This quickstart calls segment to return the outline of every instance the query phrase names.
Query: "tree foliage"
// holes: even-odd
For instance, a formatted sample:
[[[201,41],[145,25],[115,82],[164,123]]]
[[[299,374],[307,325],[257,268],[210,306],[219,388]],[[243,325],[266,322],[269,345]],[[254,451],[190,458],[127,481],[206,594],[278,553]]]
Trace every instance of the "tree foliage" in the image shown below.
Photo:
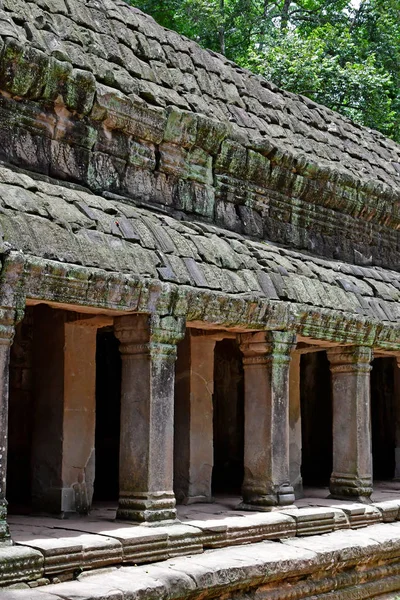
[[[281,87],[296,93],[301,93],[320,103],[324,104],[362,124],[380,130],[400,143],[400,0],[131,0],[137,7],[152,15],[161,24],[194,39],[203,46],[222,53],[239,64],[263,75]]]

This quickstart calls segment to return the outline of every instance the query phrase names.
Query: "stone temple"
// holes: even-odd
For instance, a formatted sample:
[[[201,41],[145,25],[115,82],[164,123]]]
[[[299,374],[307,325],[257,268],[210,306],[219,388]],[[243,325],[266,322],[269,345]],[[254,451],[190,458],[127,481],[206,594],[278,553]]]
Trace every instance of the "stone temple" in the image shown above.
[[[304,97],[287,92],[169,30],[121,0],[0,0],[0,374],[0,598],[7,600],[228,598],[242,600],[394,598],[400,583],[400,452],[400,147],[376,131],[366,129]]]

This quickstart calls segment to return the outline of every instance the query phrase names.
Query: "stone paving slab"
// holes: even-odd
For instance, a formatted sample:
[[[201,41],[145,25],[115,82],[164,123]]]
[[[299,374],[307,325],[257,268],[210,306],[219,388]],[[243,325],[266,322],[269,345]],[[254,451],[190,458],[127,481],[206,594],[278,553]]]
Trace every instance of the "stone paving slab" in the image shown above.
[[[16,525],[12,526],[14,542],[19,546],[31,547],[41,552],[44,558],[44,570],[46,574],[58,573],[83,568],[88,564],[92,568],[97,568],[112,564],[122,563],[123,551],[121,542],[117,538],[84,533],[80,533],[61,528],[51,528],[44,526],[35,526],[25,524],[20,526]]]
[[[287,539],[282,542],[267,541],[256,543],[243,547],[238,546],[207,551],[200,555],[175,558],[151,565],[117,567],[83,574],[73,581],[50,585],[41,588],[16,590],[6,589],[1,593],[2,600],[61,600],[177,600],[181,598],[202,599],[225,597],[240,600],[253,597],[265,600],[282,600],[289,598],[323,598],[327,600],[344,600],[373,598],[387,600],[397,597],[394,592],[400,589],[400,524],[381,524],[373,525],[361,530],[336,531],[328,534]]]

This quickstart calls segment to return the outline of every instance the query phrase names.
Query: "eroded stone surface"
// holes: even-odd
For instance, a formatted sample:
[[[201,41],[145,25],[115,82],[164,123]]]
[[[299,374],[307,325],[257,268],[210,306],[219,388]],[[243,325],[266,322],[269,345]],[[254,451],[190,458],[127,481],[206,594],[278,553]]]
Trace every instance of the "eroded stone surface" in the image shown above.
[[[397,273],[377,268],[353,268],[349,265],[298,253],[267,243],[260,244],[239,236],[232,238],[229,233],[215,227],[178,220],[142,209],[60,186],[39,182],[4,169],[0,171],[3,181],[11,180],[12,184],[5,184],[3,193],[4,211],[0,217],[6,241],[16,250],[22,250],[34,269],[31,280],[25,282],[25,293],[38,298],[50,297],[57,302],[66,300],[119,308],[144,308],[149,292],[141,295],[141,305],[134,304],[139,295],[126,287],[145,289],[150,282],[157,281],[162,294],[175,297],[176,310],[191,318],[222,320],[233,324],[246,322],[246,294],[252,303],[251,318],[254,322],[265,318],[265,301],[271,318],[286,326],[292,319],[303,334],[315,337],[333,335],[339,340],[350,339],[366,343],[396,346],[400,278]],[[58,269],[66,269],[64,282],[51,276],[52,263],[48,260],[60,263]],[[290,303],[292,316],[288,317],[287,308],[277,309],[276,300]],[[390,328],[376,329],[375,323],[391,323]],[[18,197],[20,203],[7,208],[12,197]],[[30,187],[43,189],[43,195],[31,192]],[[41,268],[46,270],[46,278],[42,281],[40,276]],[[115,290],[114,299],[108,296],[111,285]],[[21,258],[14,256],[9,268],[16,269],[13,263]],[[189,293],[189,287],[201,292],[194,295]],[[68,263],[75,264],[76,268],[67,267]]]
[[[393,591],[398,583],[398,557],[400,553],[400,535],[397,527],[389,525],[376,525],[362,531],[337,532],[299,539],[286,540],[282,543],[267,541],[246,546],[209,551],[199,556],[171,559],[154,565],[138,567],[125,567],[78,577],[78,581],[63,583],[33,590],[7,591],[9,600],[28,599],[34,600],[59,598],[82,600],[111,598],[115,600],[129,600],[143,598],[206,598],[225,597],[241,599],[260,595],[267,600],[287,598],[291,588],[298,598],[323,596],[335,587],[328,597],[352,599],[357,588],[357,598],[377,597],[383,593]],[[385,560],[385,567],[381,566],[381,560]]]
[[[5,0],[0,13],[2,27],[0,67],[0,87],[4,92],[0,107],[0,134],[3,159],[45,174],[79,182],[98,192],[122,194],[137,200],[176,209],[214,221],[229,230],[286,243],[322,255],[337,257],[359,265],[380,264],[396,268],[398,264],[396,203],[399,195],[400,155],[398,146],[377,132],[359,126],[304,97],[279,90],[276,86],[186,39],[157,25],[153,19],[117,0],[101,4],[71,0],[54,4]]]
[[[26,548],[17,546],[6,546],[2,545],[0,548],[0,581],[2,585],[11,584],[22,581],[33,580],[38,579],[43,576],[43,570],[44,562],[42,553],[30,547]]]

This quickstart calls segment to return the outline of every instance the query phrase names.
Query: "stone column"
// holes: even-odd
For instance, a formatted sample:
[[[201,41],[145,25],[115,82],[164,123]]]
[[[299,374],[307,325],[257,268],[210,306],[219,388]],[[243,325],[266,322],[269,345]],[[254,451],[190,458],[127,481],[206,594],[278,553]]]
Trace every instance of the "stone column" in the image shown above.
[[[294,500],[294,491],[290,484],[289,465],[289,372],[290,354],[294,348],[296,337],[292,332],[272,331],[249,334],[241,334],[240,339],[245,377],[245,443],[243,497],[242,508],[252,510],[270,510],[277,506],[291,505]]]
[[[58,514],[79,513],[86,514],[90,509],[93,494],[95,455],[95,421],[96,345],[97,327],[107,324],[101,316],[78,319],[76,315],[63,310],[55,310],[43,304],[34,308],[33,331],[34,421],[32,447],[32,497],[35,510]]]
[[[176,345],[184,336],[184,321],[173,317],[160,317],[137,314],[115,318],[115,333],[120,342],[120,349],[122,358],[120,459],[120,494],[117,518],[143,522],[150,522],[175,519],[176,515],[173,481],[174,393]]]
[[[213,401],[214,369],[214,351],[216,339],[198,330],[188,329],[184,340],[179,347],[178,358],[176,368],[175,401],[174,471],[174,487],[177,501],[184,504],[211,501],[211,485],[214,453],[213,444]]]
[[[333,470],[330,481],[331,498],[354,500],[368,503],[372,490],[372,452],[370,402],[370,377],[372,354],[371,348],[361,346],[333,348],[327,352],[332,376],[333,426]]]
[[[395,424],[395,470],[394,477],[396,480],[400,480],[400,356],[396,356],[396,363],[394,366],[394,399],[393,406],[394,404]]]
[[[15,310],[2,307],[0,310],[0,545],[7,544],[11,544],[11,540],[7,522],[6,480],[7,474],[7,456],[8,434],[8,412],[9,390],[9,371],[10,351],[15,329]]]
[[[303,497],[303,486],[301,473],[302,455],[302,440],[301,417],[300,380],[300,371],[301,355],[299,351],[294,351],[291,357],[289,373],[289,446],[290,484],[293,486],[296,498]]]

